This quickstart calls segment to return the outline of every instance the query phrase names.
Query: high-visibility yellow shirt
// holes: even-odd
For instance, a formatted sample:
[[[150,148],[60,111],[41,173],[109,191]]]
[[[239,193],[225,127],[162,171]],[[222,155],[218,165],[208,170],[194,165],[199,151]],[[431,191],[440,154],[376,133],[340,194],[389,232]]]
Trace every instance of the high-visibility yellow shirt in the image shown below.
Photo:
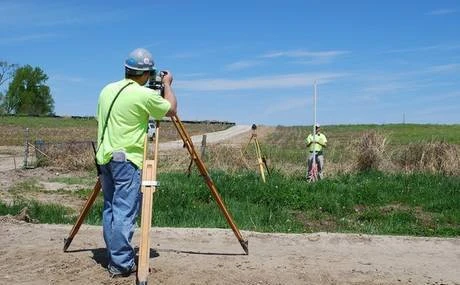
[[[315,140],[319,143],[312,143],[308,148],[310,152],[314,152],[313,151],[317,152],[322,151],[323,147],[322,145],[325,145],[325,147],[327,143],[327,139],[326,136],[322,133],[317,133],[314,138],[313,134],[309,134],[305,141],[307,145]]]
[[[98,128],[98,144],[99,148],[96,156],[98,164],[102,165],[107,163],[111,160],[113,151],[124,151],[126,154],[126,159],[130,161],[140,168],[142,168],[144,148],[144,139],[147,132],[149,116],[151,116],[158,120],[162,119],[169,110],[171,106],[169,102],[161,96],[159,91],[142,86],[130,79],[125,79],[109,84],[103,88],[100,94],[97,108]],[[108,119],[103,141],[101,142],[102,134],[110,106],[117,93],[128,83],[131,83],[120,93],[113,106]]]

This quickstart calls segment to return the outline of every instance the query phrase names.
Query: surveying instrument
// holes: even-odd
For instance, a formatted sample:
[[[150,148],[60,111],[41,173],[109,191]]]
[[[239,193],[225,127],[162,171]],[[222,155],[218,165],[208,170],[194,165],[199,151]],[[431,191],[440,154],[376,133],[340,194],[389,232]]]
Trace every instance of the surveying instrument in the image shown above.
[[[155,138],[152,143],[154,151],[153,155],[153,159],[148,159],[148,137],[146,133],[144,143],[144,156],[141,187],[142,199],[139,254],[138,258],[137,285],[146,285],[149,272],[149,265],[151,241],[149,235],[151,229],[152,219],[153,195],[159,185],[157,178],[158,155],[160,127],[160,122],[156,120]],[[184,126],[177,115],[171,117],[172,122],[180,136],[192,159],[195,163],[211,193],[225,218],[246,254],[248,254],[248,240],[243,238],[239,230],[225,206],[220,195],[203,162],[198,155],[196,151],[191,138],[186,131]],[[70,232],[67,238],[64,239],[64,252],[66,252],[102,188],[98,169],[98,179],[93,189],[81,210],[76,222]],[[161,91],[162,95],[163,90],[162,79],[158,77],[152,77],[149,83],[149,88]]]
[[[270,174],[267,164],[266,158],[262,156],[261,152],[260,145],[257,138],[257,134],[256,129],[257,131],[257,127],[254,123],[251,128],[252,129],[252,133],[248,143],[245,148],[245,152],[251,141],[253,141],[259,169],[262,180],[265,184],[266,180],[265,175],[265,170],[269,176]]]

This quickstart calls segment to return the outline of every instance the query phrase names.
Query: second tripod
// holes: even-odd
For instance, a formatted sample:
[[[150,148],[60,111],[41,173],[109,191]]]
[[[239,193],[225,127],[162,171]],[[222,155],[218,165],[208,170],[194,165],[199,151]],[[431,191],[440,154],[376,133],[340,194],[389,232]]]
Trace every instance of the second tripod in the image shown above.
[[[262,180],[265,184],[266,180],[265,175],[265,170],[269,176],[270,172],[267,163],[266,158],[262,156],[262,154],[259,142],[257,138],[257,134],[256,129],[257,131],[257,127],[254,123],[251,128],[252,129],[252,133],[248,143],[245,149],[245,152],[251,141],[253,141],[259,169]]]

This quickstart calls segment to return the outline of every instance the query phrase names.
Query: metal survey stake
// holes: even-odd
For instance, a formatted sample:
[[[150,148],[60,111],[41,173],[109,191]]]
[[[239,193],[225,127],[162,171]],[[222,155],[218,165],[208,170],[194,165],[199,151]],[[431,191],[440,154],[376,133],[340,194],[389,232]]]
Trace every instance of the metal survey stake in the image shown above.
[[[316,146],[314,146],[313,149],[313,154],[312,165],[310,173],[307,173],[308,181],[310,182],[314,182],[318,180],[318,170],[316,160]],[[315,79],[314,83],[313,104],[313,111],[314,109],[313,116],[313,139],[315,145],[316,143],[316,124],[317,126],[316,109],[317,89],[317,84]]]

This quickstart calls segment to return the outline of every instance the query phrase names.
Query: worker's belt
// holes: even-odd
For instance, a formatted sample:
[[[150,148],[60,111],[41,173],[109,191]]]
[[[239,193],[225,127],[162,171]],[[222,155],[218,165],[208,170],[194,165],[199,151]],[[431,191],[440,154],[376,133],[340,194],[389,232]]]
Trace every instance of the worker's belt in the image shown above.
[[[323,152],[322,151],[318,151],[317,153],[316,151],[316,155],[323,155]],[[310,151],[310,153],[313,153],[313,151]]]

